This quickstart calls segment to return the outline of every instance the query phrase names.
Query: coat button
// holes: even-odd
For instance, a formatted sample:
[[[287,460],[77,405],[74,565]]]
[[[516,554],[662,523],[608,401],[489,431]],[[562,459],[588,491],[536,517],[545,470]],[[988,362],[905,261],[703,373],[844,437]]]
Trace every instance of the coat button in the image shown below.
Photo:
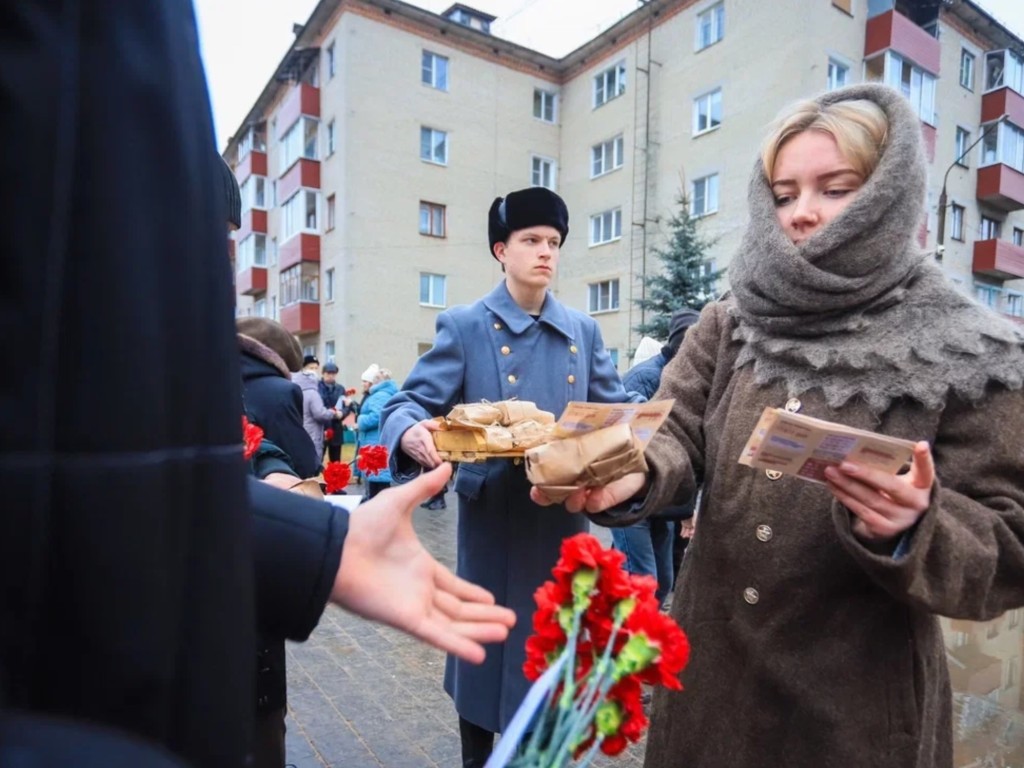
[[[510,374],[507,378],[508,382],[511,384],[515,384],[518,378],[514,375]]]
[[[781,478],[783,474],[781,471],[770,469],[766,469],[765,473],[769,480],[775,481]]]
[[[568,383],[572,384],[573,383],[574,383],[576,379],[574,375],[570,374],[567,378]]]
[[[511,351],[510,347],[506,346],[502,346],[500,352],[504,355],[509,355]]]
[[[578,351],[576,345],[571,345],[569,349],[572,354],[576,354]]]
[[[794,413],[798,412],[801,408],[802,404],[800,400],[796,398],[790,398],[785,405],[785,410],[788,412]]]
[[[749,587],[743,590],[743,597],[746,602],[751,605],[756,605],[759,601],[759,592],[755,588]]]
[[[773,536],[773,532],[770,526],[766,525],[759,525],[756,529],[756,537],[762,542],[767,542],[771,540]]]
[[[503,326],[502,325],[502,324],[498,322],[494,322],[493,326],[495,330],[501,330]]]

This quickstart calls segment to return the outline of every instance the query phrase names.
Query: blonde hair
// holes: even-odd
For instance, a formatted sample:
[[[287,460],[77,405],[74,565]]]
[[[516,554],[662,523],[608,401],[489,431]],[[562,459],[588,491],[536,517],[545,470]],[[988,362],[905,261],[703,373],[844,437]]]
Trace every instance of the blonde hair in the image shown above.
[[[374,379],[373,383],[375,384],[385,380],[389,380],[392,378],[392,374],[390,370],[386,368],[380,367]]]
[[[776,119],[761,148],[761,158],[766,178],[771,182],[778,155],[785,143],[802,132],[812,130],[830,135],[835,141],[841,154],[865,180],[869,177],[877,165],[888,131],[888,119],[881,107],[873,101],[861,99],[842,101],[824,105],[812,100],[799,101],[784,110]]]

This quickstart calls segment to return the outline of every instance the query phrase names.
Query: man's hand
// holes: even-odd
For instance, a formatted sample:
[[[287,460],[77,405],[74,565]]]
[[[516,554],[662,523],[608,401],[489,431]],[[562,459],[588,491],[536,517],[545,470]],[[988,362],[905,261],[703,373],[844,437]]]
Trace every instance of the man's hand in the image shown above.
[[[417,538],[411,522],[412,511],[422,502],[439,492],[451,476],[451,464],[446,464],[408,483],[382,492],[352,512],[339,568],[331,595],[332,601],[357,615],[395,627],[425,642],[473,663],[481,663],[486,655],[482,643],[503,642],[515,621],[515,613],[509,609],[495,605],[491,593],[458,577],[434,559]]]
[[[584,511],[588,513],[596,513],[618,505],[643,491],[647,481],[646,473],[636,472],[627,475],[605,486],[587,487],[577,489],[563,502],[567,511],[574,513]],[[540,506],[547,506],[554,503],[538,487],[532,487],[530,493],[531,499]]]
[[[443,462],[435,448],[432,433],[440,429],[440,424],[432,419],[427,419],[417,423],[405,431],[400,440],[400,447],[405,453],[420,465],[428,469],[437,467]]]

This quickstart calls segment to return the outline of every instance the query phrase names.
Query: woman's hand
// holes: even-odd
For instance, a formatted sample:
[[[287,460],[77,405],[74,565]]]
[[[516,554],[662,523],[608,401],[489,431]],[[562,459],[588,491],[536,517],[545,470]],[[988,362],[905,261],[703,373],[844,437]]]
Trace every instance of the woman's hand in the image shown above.
[[[596,513],[618,505],[638,494],[646,487],[647,473],[638,472],[627,475],[605,486],[578,488],[563,503],[569,512],[577,513],[584,511],[588,513]],[[531,499],[540,506],[548,506],[554,503],[538,487],[532,487],[530,493]]]
[[[875,542],[884,542],[894,539],[915,525],[929,506],[935,478],[934,461],[928,443],[923,441],[915,444],[910,472],[903,475],[894,475],[847,462],[835,467],[828,467],[825,472],[828,487],[838,501],[844,505],[856,518],[851,529],[859,538]]]

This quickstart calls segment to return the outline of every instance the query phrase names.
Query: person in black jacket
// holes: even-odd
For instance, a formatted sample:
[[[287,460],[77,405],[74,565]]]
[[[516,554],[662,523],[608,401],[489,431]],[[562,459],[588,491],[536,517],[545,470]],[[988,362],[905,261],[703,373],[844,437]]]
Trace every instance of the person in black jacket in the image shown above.
[[[344,386],[337,382],[339,368],[333,360],[329,360],[322,368],[322,377],[318,383],[318,387],[324,406],[329,409],[334,409],[338,412],[339,417],[334,424],[328,427],[331,431],[329,440],[326,429],[324,443],[327,449],[328,461],[340,461],[345,427],[342,422],[350,414],[355,411],[353,401],[346,394]]]
[[[248,317],[236,320],[241,360],[244,409],[250,421],[262,428],[266,436],[290,457],[293,469],[302,478],[316,477],[320,471],[320,463],[313,443],[303,426],[301,390],[291,381],[291,373],[301,369],[302,350],[294,336],[278,322],[268,318]]]
[[[60,716],[88,727],[107,725],[160,745],[200,768],[242,768],[251,748],[254,628],[301,640],[311,632],[328,600],[470,659],[483,658],[482,642],[501,641],[513,619],[482,591],[456,579],[422,549],[411,526],[412,508],[446,482],[451,470],[443,467],[414,487],[389,490],[352,516],[246,476],[240,442],[241,389],[230,274],[224,252],[226,209],[218,184],[211,120],[191,4],[186,0],[128,3],[111,0],[0,2],[0,141],[11,150],[0,156],[4,257],[0,261],[0,352],[22,375],[0,377],[0,475],[5,511],[0,542],[0,721],[19,709],[31,726]],[[36,764],[52,764],[66,743],[35,743]],[[59,388],[67,379],[76,381],[76,408],[61,410]],[[16,744],[0,743],[0,765],[25,757]],[[132,766],[166,765],[141,758]]]

